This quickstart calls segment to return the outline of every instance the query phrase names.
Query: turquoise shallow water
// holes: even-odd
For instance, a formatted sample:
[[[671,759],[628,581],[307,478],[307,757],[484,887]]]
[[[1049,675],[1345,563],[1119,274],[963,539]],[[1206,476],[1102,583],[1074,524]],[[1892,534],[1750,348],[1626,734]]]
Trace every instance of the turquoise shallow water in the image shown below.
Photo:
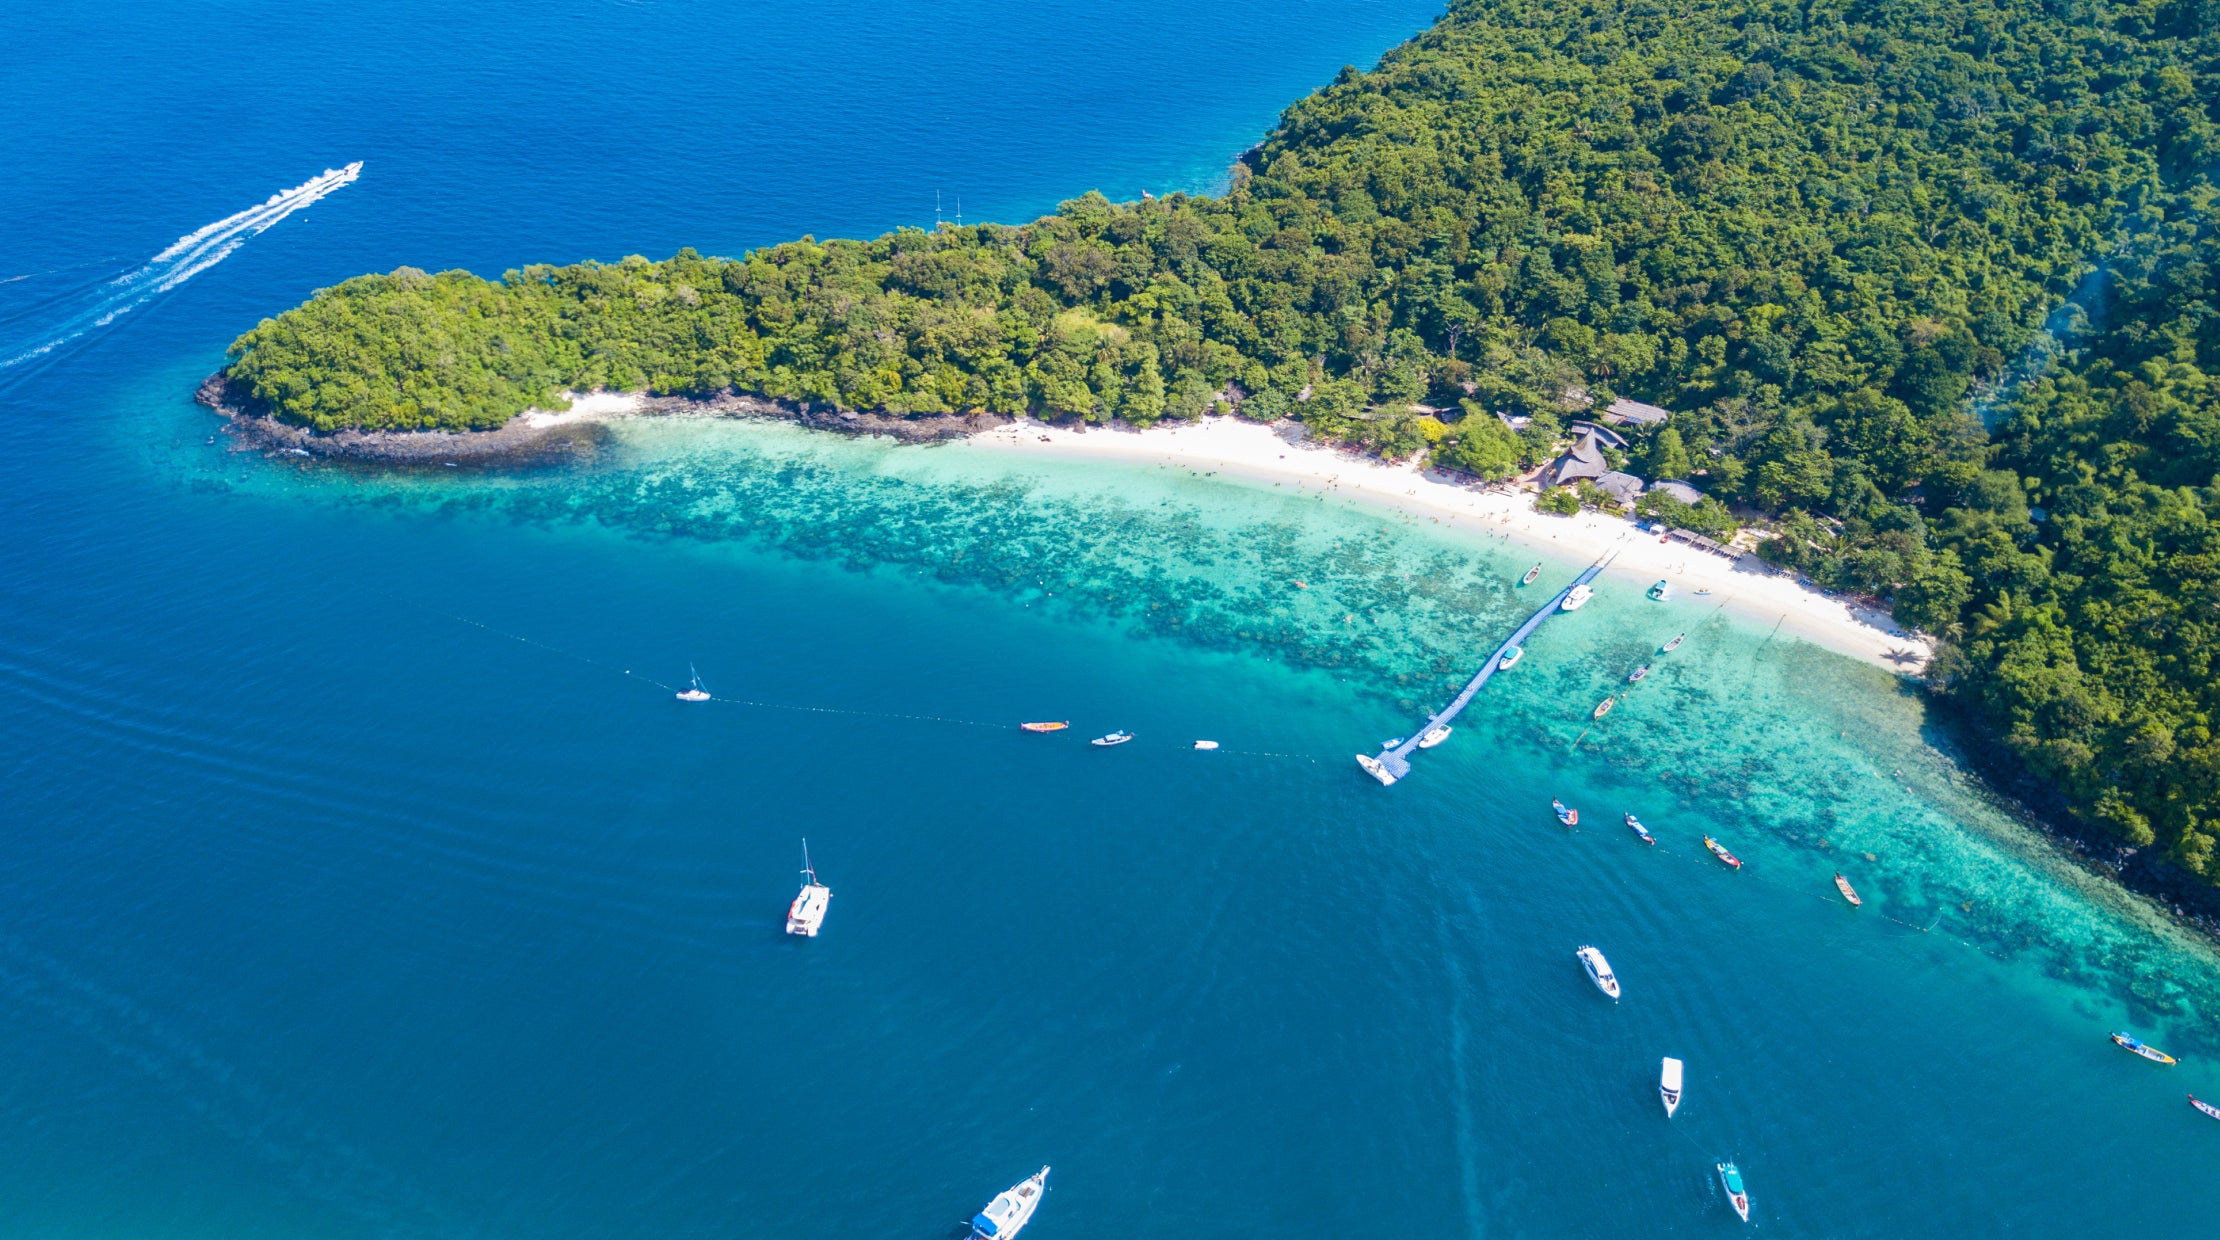
[[[1409,782],[1381,791],[1347,757],[1409,727],[1531,603],[1509,584],[1531,555],[1379,512],[1160,470],[1003,461],[728,422],[625,423],[586,466],[513,474],[383,475],[230,455],[186,396],[240,322],[359,266],[520,261],[907,220],[906,178],[855,174],[848,204],[808,222],[810,171],[938,150],[1007,174],[1016,206],[1052,201],[1069,166],[1021,167],[994,139],[1042,109],[1011,81],[1054,77],[1071,59],[946,54],[932,20],[1116,51],[1086,60],[1092,82],[1180,83],[1227,59],[1201,38],[1116,37],[1054,7],[885,21],[871,47],[943,49],[941,93],[988,81],[1006,97],[940,145],[822,121],[815,151],[772,158],[778,126],[711,123],[823,100],[743,73],[684,92],[645,72],[681,15],[655,6],[577,7],[547,26],[492,9],[440,44],[342,8],[247,14],[246,93],[158,59],[99,60],[184,9],[118,15],[105,42],[52,38],[10,90],[20,177],[0,185],[8,275],[123,254],[119,267],[338,158],[367,158],[365,179],[273,228],[203,275],[0,385],[0,1116],[0,1233],[12,1238],[946,1236],[989,1195],[1047,1161],[1056,1177],[1031,1237],[1710,1234],[1734,1227],[1708,1168],[1739,1159],[1763,1230],[1792,1235],[2197,1235],[2220,1134],[2181,1094],[2216,1093],[2213,953],[2051,855],[1967,780],[1891,677],[1685,601],[1658,607],[1621,586],[1543,633]],[[1097,89],[1103,165],[1141,185],[1207,173],[1287,95],[1424,21],[1424,10],[1167,10],[1266,68],[1184,110]],[[699,143],[752,143],[762,163],[712,194],[609,193],[578,168],[680,166]],[[529,81],[515,100],[476,90],[504,42],[577,66],[601,42],[600,95]],[[855,13],[719,11],[757,67]],[[800,944],[778,933],[804,834],[835,897],[824,937]],[[77,304],[56,275],[0,286],[24,331]],[[862,119],[911,105],[916,74],[828,89]],[[1599,726],[1587,710],[1668,635],[1692,635]],[[1615,1008],[1587,987],[1571,949],[1602,945],[1627,986]],[[1661,1055],[1689,1062],[1688,1102],[1668,1125],[1653,1090]],[[2185,1062],[2155,1069],[2103,1041],[2115,1027],[2140,1029]],[[667,696],[692,661],[721,701],[688,709]],[[418,58],[316,61],[347,40]],[[1729,874],[1700,851],[1709,830],[1749,863]],[[1024,736],[1014,722],[1071,717],[1073,735]],[[1630,808],[1661,837],[1647,850],[1616,824]],[[1869,898],[1854,912],[1832,894],[1837,867]],[[1553,794],[1584,810],[1569,835],[1548,814]],[[1109,752],[1082,741],[1117,726],[1140,738]]]

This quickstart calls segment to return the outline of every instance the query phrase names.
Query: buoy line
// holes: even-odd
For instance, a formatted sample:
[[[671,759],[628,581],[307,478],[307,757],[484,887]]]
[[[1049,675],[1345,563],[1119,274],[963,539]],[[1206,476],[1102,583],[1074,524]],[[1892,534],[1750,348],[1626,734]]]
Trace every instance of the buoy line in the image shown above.
[[[932,723],[1000,731],[1016,730],[1008,721],[989,721],[954,717],[746,699],[712,693],[707,703],[771,710]],[[644,674],[462,616],[444,612],[438,614],[459,623],[618,675],[675,694],[679,687]],[[1266,751],[1223,749],[1216,751],[1228,755],[1319,763],[1320,759],[1312,755]]]

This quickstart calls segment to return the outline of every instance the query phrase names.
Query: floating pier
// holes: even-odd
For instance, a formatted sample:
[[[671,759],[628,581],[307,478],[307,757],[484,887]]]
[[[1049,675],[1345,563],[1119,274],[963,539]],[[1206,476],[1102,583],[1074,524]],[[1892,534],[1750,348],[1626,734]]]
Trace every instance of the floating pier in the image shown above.
[[[1591,565],[1521,625],[1492,653],[1479,671],[1451,701],[1399,744],[1377,756],[1357,754],[1358,764],[1384,786],[1391,786],[1410,773],[1409,755],[1420,747],[1421,740],[1434,729],[1448,724],[1461,713],[1497,670],[1502,657],[1511,647],[1520,645],[1559,609],[1572,590],[1593,580],[1610,562],[1603,560]]]

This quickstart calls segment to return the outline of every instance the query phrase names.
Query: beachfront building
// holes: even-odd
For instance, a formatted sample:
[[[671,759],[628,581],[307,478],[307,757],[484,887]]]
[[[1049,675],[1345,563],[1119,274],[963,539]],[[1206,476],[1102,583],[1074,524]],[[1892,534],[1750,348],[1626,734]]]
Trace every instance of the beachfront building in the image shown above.
[[[1622,506],[1631,507],[1646,489],[1644,481],[1635,475],[1618,471],[1609,471],[1597,478],[1594,485]]]

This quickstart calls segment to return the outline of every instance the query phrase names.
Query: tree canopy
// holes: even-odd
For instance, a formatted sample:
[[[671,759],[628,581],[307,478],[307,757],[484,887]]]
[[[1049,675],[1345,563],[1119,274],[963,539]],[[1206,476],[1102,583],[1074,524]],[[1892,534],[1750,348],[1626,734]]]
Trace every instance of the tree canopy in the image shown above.
[[[2211,171],[2220,157],[2217,0],[1588,0],[1462,0],[1426,33],[1291,106],[1218,194],[1115,203],[1088,193],[1038,221],[773,245],[741,256],[526,267],[498,279],[405,269],[341,283],[239,337],[227,372],[276,417],[322,429],[486,428],[570,390],[738,391],[846,408],[1148,422],[1218,410],[1303,421],[1317,434],[1498,477],[1548,453],[1565,416],[1624,394],[1680,411],[1667,428],[1637,434],[1635,460],[1775,522],[1768,554],[1831,585],[1885,596],[1903,619],[1953,640],[1936,682],[1980,709],[2014,750],[2122,838],[2220,881],[2220,743],[2212,735],[2220,576],[2209,510],[2220,493]],[[1534,417],[1514,433],[1495,411]]]

